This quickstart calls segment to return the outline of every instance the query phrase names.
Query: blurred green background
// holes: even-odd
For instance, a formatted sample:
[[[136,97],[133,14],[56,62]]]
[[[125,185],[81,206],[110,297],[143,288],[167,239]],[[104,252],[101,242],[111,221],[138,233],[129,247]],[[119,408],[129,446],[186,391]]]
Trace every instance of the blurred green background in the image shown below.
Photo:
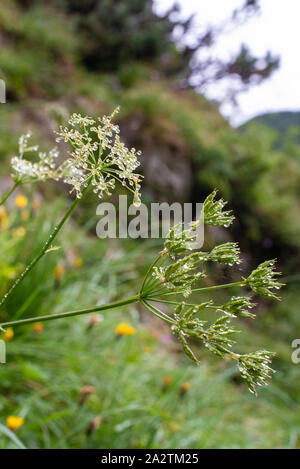
[[[182,45],[191,25],[191,20],[174,20],[177,8],[160,18],[153,11],[152,0],[50,1],[2,0],[0,11],[0,75],[7,85],[7,103],[0,106],[0,189],[3,194],[10,186],[10,158],[16,153],[19,134],[31,129],[38,143],[49,149],[55,140],[52,132],[74,112],[96,116],[111,112],[118,104],[122,107],[118,117],[123,141],[142,150],[143,194],[144,202],[201,202],[216,187],[234,211],[236,220],[230,231],[217,230],[206,233],[206,244],[229,239],[239,241],[243,254],[243,263],[237,274],[245,275],[262,260],[276,257],[286,286],[282,293],[282,301],[275,304],[260,300],[256,309],[257,319],[253,322],[240,321],[242,351],[266,348],[276,352],[274,379],[268,388],[260,390],[258,398],[251,396],[231,366],[214,359],[201,348],[202,364],[197,368],[188,361],[167,329],[139,307],[104,313],[102,317],[78,318],[15,329],[13,338],[7,342],[7,364],[0,367],[0,448],[272,448],[300,446],[299,365],[293,364],[291,344],[299,329],[300,169],[299,114],[291,113],[260,117],[236,130],[221,116],[218,103],[208,101],[190,85],[192,76],[202,77],[212,64],[203,61],[190,66],[200,48],[209,47],[216,31],[205,31],[194,46],[179,47],[171,33],[175,27],[181,31]],[[99,240],[95,235],[97,200],[88,197],[59,236],[59,249],[44,259],[19,288],[0,314],[2,320],[70,310],[118,299],[136,291],[136,286],[161,243],[156,240]],[[68,191],[58,184],[21,188],[28,201],[24,207],[17,207],[14,195],[0,213],[0,290],[3,295],[13,279],[43,243],[52,225],[68,202]],[[253,78],[266,79],[278,66],[277,58],[267,54],[263,64],[244,47],[230,63],[215,64],[214,72],[208,79],[217,81],[234,76],[244,86],[251,86]],[[21,416],[25,421],[17,432],[10,431],[5,423],[8,416]],[[231,281],[231,271],[223,269],[210,272],[214,282]],[[122,321],[134,326],[133,334],[117,337],[115,329]],[[254,9],[257,2],[246,1],[245,14]]]

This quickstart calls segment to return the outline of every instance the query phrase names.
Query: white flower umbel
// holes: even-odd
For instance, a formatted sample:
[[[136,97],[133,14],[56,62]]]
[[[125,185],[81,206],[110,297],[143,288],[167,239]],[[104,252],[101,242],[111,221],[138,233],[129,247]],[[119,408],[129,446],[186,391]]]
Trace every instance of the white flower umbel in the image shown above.
[[[56,148],[54,148],[48,152],[40,152],[38,145],[28,146],[28,141],[31,137],[31,133],[27,133],[19,138],[19,152],[18,156],[14,156],[11,161],[13,172],[12,176],[17,183],[24,183],[49,180],[47,179],[60,180],[64,170],[64,165],[57,166],[56,163],[59,153]],[[36,158],[32,161],[25,158],[25,153],[37,154],[37,160]]]
[[[64,181],[72,186],[78,198],[81,197],[83,188],[87,186],[89,179],[94,187],[94,192],[101,198],[103,194],[110,195],[115,186],[117,180],[134,194],[134,205],[140,206],[140,189],[141,175],[134,172],[140,164],[137,157],[142,153],[133,148],[129,149],[120,141],[119,134],[119,127],[111,121],[118,111],[118,107],[111,116],[103,116],[96,121],[88,116],[84,117],[79,114],[73,114],[68,122],[70,126],[64,127],[60,127],[57,139],[58,142],[62,140],[71,144],[73,150],[65,164],[65,169],[66,173]]]

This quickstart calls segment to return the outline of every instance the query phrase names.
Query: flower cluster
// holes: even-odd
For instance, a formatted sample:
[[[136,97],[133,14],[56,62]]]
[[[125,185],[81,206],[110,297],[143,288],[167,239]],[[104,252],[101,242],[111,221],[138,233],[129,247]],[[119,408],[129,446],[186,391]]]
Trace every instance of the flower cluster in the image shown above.
[[[224,211],[223,209],[226,204],[222,199],[215,200],[216,195],[216,191],[208,196],[204,202],[200,218],[201,219],[191,222],[189,229],[183,230],[182,228],[182,224],[178,224],[171,228],[165,239],[164,246],[164,250],[172,256],[177,256],[184,253],[188,250],[192,250],[196,248],[197,229],[200,223],[204,223],[207,225],[228,227],[233,222],[234,218],[230,211]],[[217,255],[223,256],[223,260],[232,260],[232,263],[238,263],[237,257],[239,252],[236,243],[227,243],[216,248],[214,252],[211,253],[211,260],[218,260]],[[225,257],[227,252],[229,256]]]
[[[231,211],[223,211],[224,206],[228,203],[221,199],[215,200],[216,195],[217,191],[213,191],[206,199],[203,206],[203,212],[204,220],[206,225],[219,226],[229,227],[229,225],[233,222],[234,218]]]
[[[140,206],[140,188],[141,176],[135,172],[139,164],[138,157],[141,153],[133,148],[129,149],[119,140],[119,126],[111,122],[118,110],[117,108],[111,116],[103,116],[96,121],[89,117],[84,117],[79,114],[73,114],[69,120],[69,127],[61,127],[57,133],[57,142],[61,141],[68,142],[72,146],[73,150],[70,154],[70,158],[65,162],[65,176],[64,181],[72,186],[78,198],[82,196],[82,190],[91,182],[94,191],[100,198],[105,194],[110,195],[115,186],[116,181],[127,187],[134,195],[134,205]]]
[[[248,286],[257,294],[263,297],[274,299],[278,299],[278,297],[272,292],[269,290],[272,289],[278,290],[284,285],[276,280],[276,277],[280,275],[280,272],[274,272],[273,268],[275,264],[275,260],[268,260],[259,265],[249,276],[246,281]]]
[[[229,301],[219,308],[219,311],[230,317],[237,318],[235,317],[246,318],[250,318],[254,319],[255,315],[249,312],[248,310],[253,308],[255,305],[251,300],[251,298],[247,297],[237,297],[233,296]]]
[[[205,272],[196,271],[199,264],[209,260],[217,262],[231,266],[240,263],[239,254],[239,246],[235,243],[226,243],[215,247],[211,252],[205,252],[199,251],[173,261],[168,266],[154,266],[152,274],[159,282],[167,288],[175,291],[180,290],[184,297],[188,297],[192,291],[192,287],[197,281],[206,277]],[[181,231],[181,241],[177,232],[176,239],[170,240],[170,235],[165,243],[165,247],[162,254],[169,254],[171,259],[175,258],[174,252],[182,251],[189,248],[186,243],[192,242],[193,237],[188,235],[193,231],[190,229],[185,231]],[[172,233],[174,233],[174,229],[171,229]]]
[[[157,279],[169,289],[178,289],[183,290],[183,295],[186,297],[191,294],[191,288],[194,283],[201,278],[203,278],[207,275],[203,272],[196,271],[197,265],[199,263],[206,259],[206,253],[199,252],[191,254],[172,263],[165,267],[154,267],[153,274]]]
[[[239,256],[240,252],[240,250],[237,243],[230,242],[216,246],[209,254],[208,257],[209,260],[217,262],[222,264],[226,264],[230,266],[234,264],[239,264],[240,262]]]
[[[174,257],[184,253],[188,250],[192,250],[195,249],[196,235],[196,230],[199,222],[192,222],[187,230],[182,230],[182,224],[177,224],[172,227],[167,235],[165,239],[164,246],[164,251]]]
[[[198,340],[211,352],[222,358],[230,358],[236,361],[242,377],[246,382],[251,392],[255,392],[255,386],[265,384],[270,376],[272,371],[269,365],[273,354],[263,351],[242,355],[231,351],[234,344],[233,335],[237,332],[233,325],[233,321],[237,318],[252,318],[256,316],[248,311],[255,306],[250,297],[246,296],[233,296],[223,305],[214,304],[213,300],[199,304],[193,300],[187,304],[185,299],[193,294],[210,291],[222,288],[249,288],[256,294],[270,298],[277,298],[270,290],[279,288],[283,285],[276,281],[277,272],[273,272],[274,261],[266,261],[256,268],[247,278],[231,284],[204,286],[200,288],[195,287],[196,283],[206,277],[203,267],[199,271],[198,266],[203,266],[208,260],[231,266],[240,263],[238,243],[229,242],[215,247],[209,252],[200,251],[192,253],[187,252],[195,247],[196,229],[200,221],[192,222],[189,228],[184,231],[180,225],[173,226],[166,238],[163,249],[147,272],[140,294],[142,304],[152,313],[170,324],[173,332],[178,338],[185,352],[194,362],[198,363],[198,358],[189,344],[189,340]],[[225,201],[215,200],[215,192],[204,201],[204,223],[216,226],[226,226],[234,220],[230,212],[223,212]],[[212,309],[218,317],[212,321],[203,321],[200,316],[203,311]],[[173,314],[168,314],[160,308],[162,303],[175,308]],[[183,295],[184,301],[179,299],[179,295]]]
[[[256,395],[256,385],[261,386],[266,385],[271,376],[274,371],[269,365],[271,364],[271,358],[275,354],[267,351],[264,350],[256,352],[238,356],[238,367],[242,377],[246,382],[250,391]]]
[[[222,358],[231,358],[237,361],[237,365],[242,377],[248,385],[250,392],[256,394],[256,386],[266,385],[273,371],[270,365],[273,354],[267,351],[258,351],[251,353],[242,355],[232,352],[231,349],[234,344],[232,337],[237,331],[231,327],[231,322],[229,316],[221,316],[214,322],[207,326],[206,322],[199,319],[197,315],[203,308],[212,307],[211,301],[200,305],[188,308],[182,303],[176,308],[174,316],[176,323],[172,327],[173,332],[178,338],[187,356],[192,359],[195,363],[199,363],[198,359],[188,343],[188,338],[200,340],[208,350]]]
[[[186,354],[196,362],[199,362],[189,345],[187,340],[188,338],[197,339],[201,341],[209,351],[221,356],[230,353],[225,347],[230,347],[234,344],[230,336],[237,331],[228,327],[230,321],[227,315],[219,318],[213,323],[207,326],[207,322],[199,319],[197,316],[203,309],[212,307],[212,301],[198,305],[194,305],[190,307],[186,308],[185,303],[181,303],[176,307],[174,315],[175,323],[172,327],[173,333],[178,336],[181,343]]]
[[[19,152],[18,156],[14,156],[11,161],[13,172],[13,177],[16,182],[27,183],[27,182],[44,181],[49,179],[58,180],[62,177],[63,171],[63,165],[59,166],[56,165],[56,161],[60,153],[54,148],[48,152],[40,152],[37,145],[28,146],[28,141],[31,137],[31,133],[27,133],[19,138]],[[32,162],[24,157],[25,153],[37,153],[38,159]]]

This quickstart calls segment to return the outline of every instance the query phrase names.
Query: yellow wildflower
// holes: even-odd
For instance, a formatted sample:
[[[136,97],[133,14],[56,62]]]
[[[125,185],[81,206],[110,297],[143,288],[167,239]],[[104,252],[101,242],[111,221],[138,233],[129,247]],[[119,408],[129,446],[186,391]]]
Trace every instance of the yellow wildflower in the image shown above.
[[[37,322],[35,323],[34,324],[33,329],[35,333],[39,333],[43,332],[44,328],[44,326],[42,322]]]
[[[60,281],[62,277],[64,272],[64,267],[61,265],[57,265],[55,268],[54,276],[56,280]]]
[[[168,426],[169,426],[169,429],[173,432],[177,432],[181,427],[179,423],[175,422],[170,422]]]
[[[5,207],[1,206],[0,207],[0,228],[5,229],[8,227],[8,218],[7,213]]]
[[[6,422],[7,426],[10,430],[15,431],[19,429],[23,424],[24,423],[24,419],[20,417],[16,416],[8,416]]]
[[[4,334],[4,339],[8,341],[9,340],[11,340],[14,336],[14,332],[12,328],[7,328],[5,333]]]
[[[23,208],[27,205],[28,201],[27,197],[21,194],[19,195],[17,195],[15,199],[15,203],[17,207],[22,208]]]
[[[190,388],[190,384],[189,382],[185,382],[182,384],[182,388],[184,391],[188,391]]]
[[[115,329],[115,333],[118,335],[135,335],[136,333],[136,329],[128,323],[122,322],[117,325]]]
[[[77,269],[78,268],[82,267],[83,263],[83,262],[82,258],[78,257],[77,256],[74,260],[74,265]]]
[[[173,376],[169,375],[166,375],[163,380],[163,387],[166,388],[171,384],[173,380]]]
[[[17,238],[23,238],[25,236],[26,232],[25,228],[22,226],[19,227],[14,229],[13,232],[13,236]]]
[[[182,382],[181,389],[181,394],[182,396],[186,394],[189,391],[190,387],[190,383],[188,382],[184,382],[183,384]]]

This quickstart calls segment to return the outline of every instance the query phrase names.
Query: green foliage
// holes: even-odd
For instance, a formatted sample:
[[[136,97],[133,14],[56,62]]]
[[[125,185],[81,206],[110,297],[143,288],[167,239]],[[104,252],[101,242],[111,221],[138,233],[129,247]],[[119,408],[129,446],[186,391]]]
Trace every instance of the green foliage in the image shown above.
[[[67,70],[75,59],[77,47],[77,40],[72,27],[73,23],[67,20],[60,12],[56,11],[45,5],[33,5],[25,11],[20,10],[16,1],[5,1],[1,8],[0,19],[0,31],[5,39],[5,46],[2,51],[0,59],[0,75],[6,81],[8,94],[15,99],[24,99],[29,95],[34,97],[59,95],[68,91],[64,79]]]
[[[134,60],[154,61],[160,58],[163,53],[176,53],[174,44],[170,36],[177,23],[170,21],[170,13],[160,19],[152,10],[152,1],[146,0],[139,0],[116,2],[108,0],[102,1],[94,0],[84,3],[77,0],[67,0],[59,3],[59,8],[63,6],[65,11],[76,18],[79,31],[85,39],[81,47],[81,52],[85,61],[90,68],[105,71],[117,70],[123,64]]]
[[[199,368],[189,364],[175,354],[161,352],[161,339],[155,339],[137,319],[137,312],[133,310],[126,318],[138,328],[135,336],[116,339],[114,329],[120,320],[124,320],[124,313],[107,314],[101,323],[89,329],[86,320],[64,321],[58,324],[49,324],[40,335],[27,327],[8,344],[9,363],[1,368],[0,422],[4,425],[8,415],[24,415],[24,424],[15,435],[27,448],[104,448],[238,448],[290,448],[296,445],[296,426],[298,420],[292,405],[286,406],[287,394],[276,395],[276,388],[263,393],[260,399],[255,400],[248,394],[241,395],[238,387],[231,381],[234,376],[233,369],[212,373],[204,363]],[[16,448],[16,443],[0,431],[0,449]],[[94,391],[83,404],[79,404],[82,388],[87,385],[93,386]],[[60,302],[69,302],[65,296],[74,291],[66,279],[61,291]],[[100,425],[88,436],[87,431],[95,417],[100,417]],[[181,390],[184,382],[190,383],[190,390],[183,396]],[[165,376],[171,377],[171,384],[164,386]],[[91,353],[99,358],[91,361]]]
[[[299,137],[300,113],[296,111],[282,111],[284,112],[270,113],[262,114],[250,120],[240,128],[243,130],[244,128],[254,124],[266,126],[271,128],[275,130],[277,135],[276,140],[276,144],[277,148],[282,148],[284,143],[285,138],[288,137],[291,130],[295,129],[294,136],[297,143],[299,144],[300,140]]]
[[[196,38],[194,34],[195,23],[193,14],[186,19],[180,18],[180,6],[176,3],[162,15],[157,15],[154,0],[125,0],[121,2],[113,0],[90,0],[84,3],[78,0],[51,0],[46,7],[40,5],[37,0],[29,3],[22,0],[15,0],[13,7],[22,17],[16,25],[12,23],[10,29],[15,34],[25,31],[26,38],[30,43],[39,37],[42,46],[46,46],[49,50],[78,56],[79,61],[89,69],[104,72],[119,72],[120,82],[127,86],[135,81],[128,67],[130,63],[134,70],[134,62],[141,62],[148,65],[162,76],[174,77],[186,86],[194,86],[199,88],[231,76],[240,85],[240,89],[267,78],[278,68],[279,59],[268,52],[264,57],[258,58],[252,55],[244,44],[239,53],[228,62],[213,58],[203,59],[199,51],[210,48],[228,28],[240,24],[259,9],[258,2],[246,2],[234,11],[221,26],[198,28],[199,32]],[[225,95],[224,99],[229,96],[233,99],[238,90],[238,86],[233,86]],[[76,41],[70,40],[70,31],[76,37]],[[190,40],[192,34],[194,38],[193,45]],[[66,31],[62,28],[66,22]],[[53,29],[57,34],[53,35]]]

